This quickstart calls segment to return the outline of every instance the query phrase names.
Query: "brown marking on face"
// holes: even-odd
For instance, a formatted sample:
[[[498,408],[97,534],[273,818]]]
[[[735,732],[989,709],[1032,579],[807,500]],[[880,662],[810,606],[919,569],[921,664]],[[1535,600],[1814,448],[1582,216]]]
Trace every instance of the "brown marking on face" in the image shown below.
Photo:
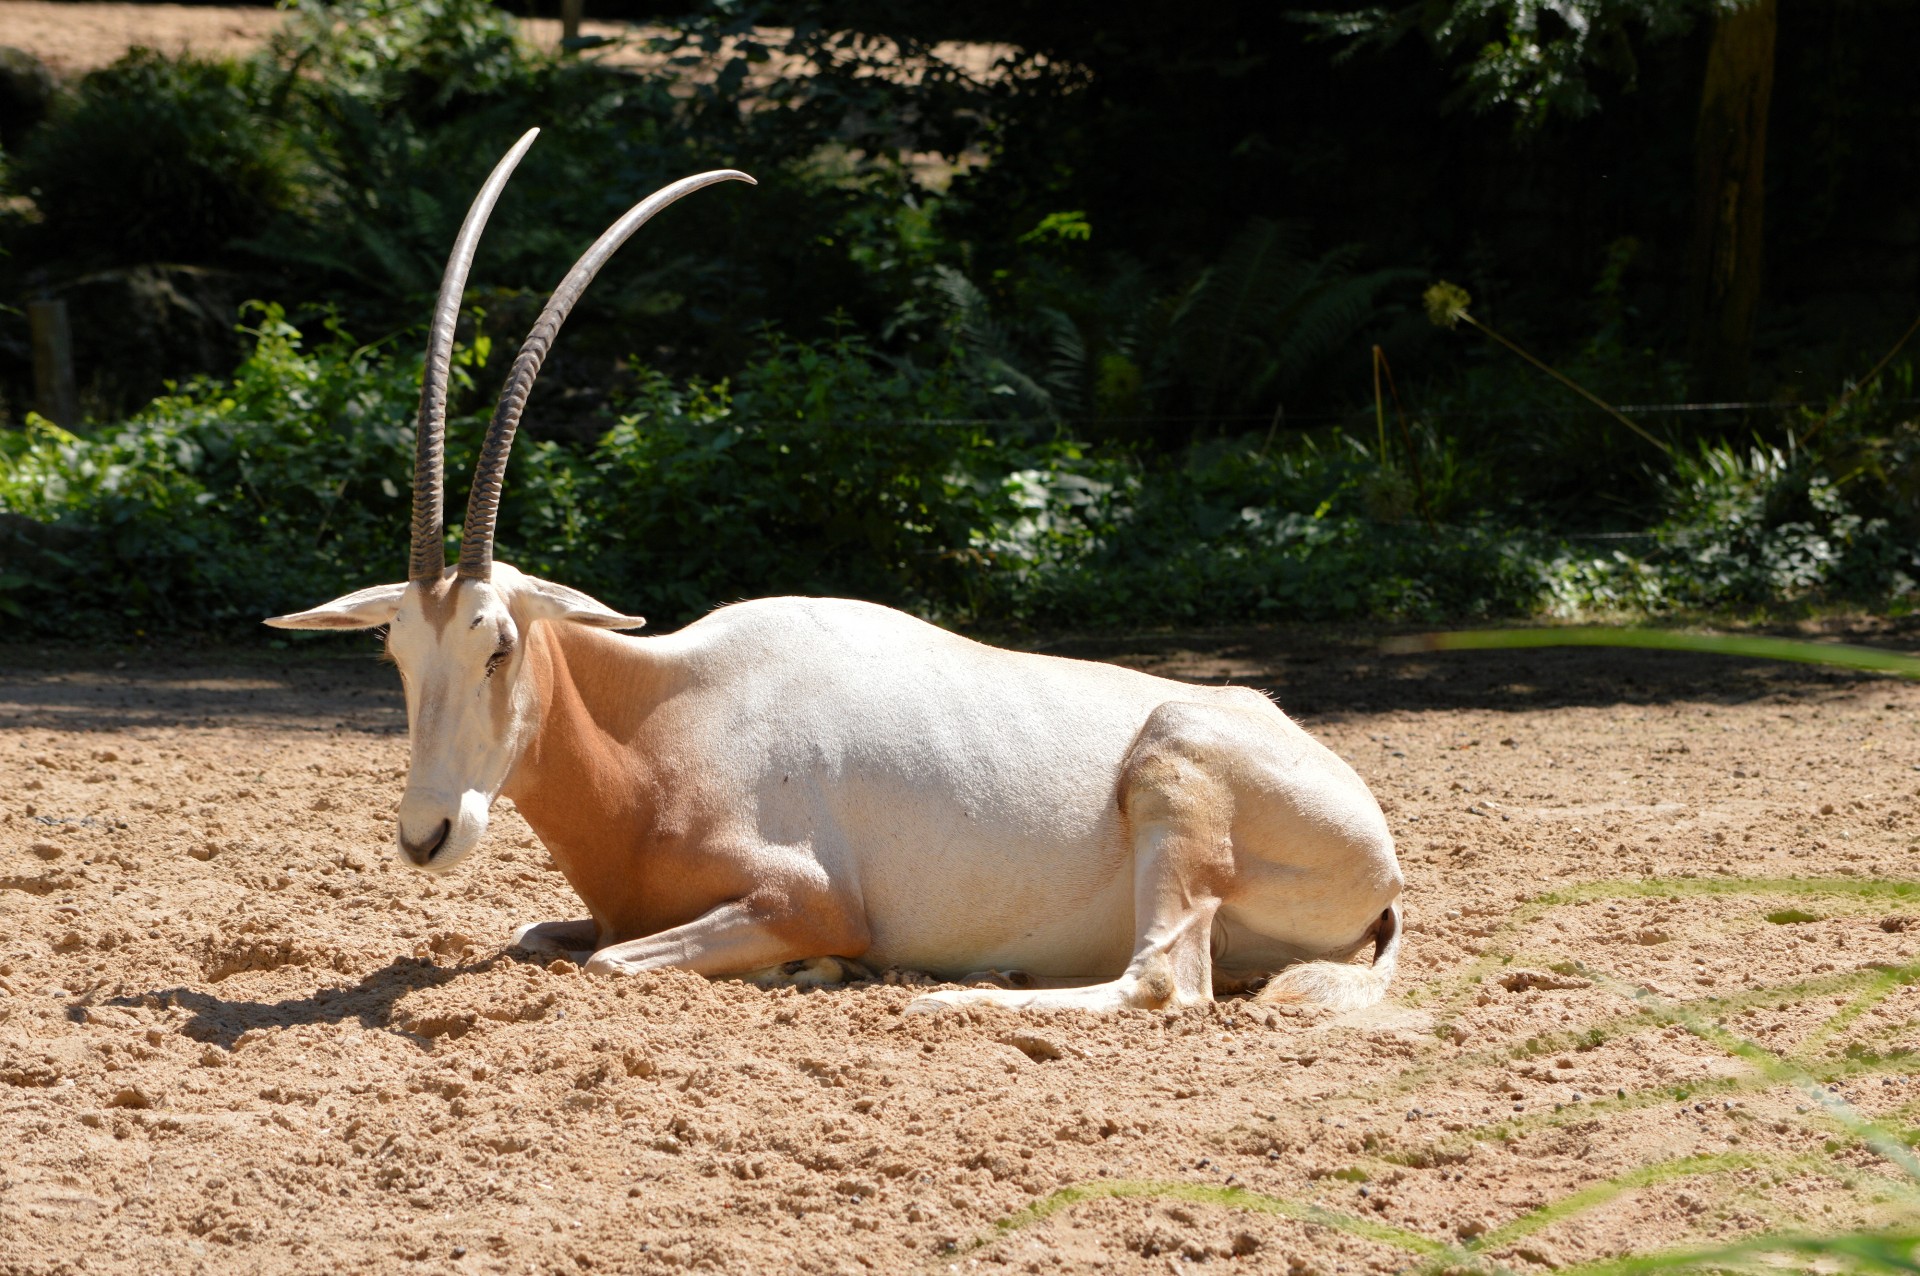
[[[680,926],[727,902],[744,899],[797,956],[860,956],[871,943],[859,903],[831,885],[788,878],[769,880],[753,870],[750,824],[753,812],[734,810],[705,790],[704,769],[690,753],[670,705],[681,673],[650,653],[638,654],[621,638],[585,626],[543,620],[524,631],[524,672],[537,698],[535,733],[504,787],[600,926],[599,941],[603,947]]]
[[[451,622],[457,609],[458,591],[462,578],[443,575],[440,579],[417,582],[422,616],[432,627],[437,640],[444,638],[446,626]]]

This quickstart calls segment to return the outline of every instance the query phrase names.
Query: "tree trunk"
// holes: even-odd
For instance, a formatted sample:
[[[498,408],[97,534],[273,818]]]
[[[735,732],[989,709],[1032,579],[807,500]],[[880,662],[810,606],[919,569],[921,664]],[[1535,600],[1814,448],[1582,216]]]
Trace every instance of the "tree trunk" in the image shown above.
[[[1762,244],[1768,111],[1774,72],[1777,0],[1750,0],[1721,10],[1714,23],[1696,132],[1693,233],[1689,265],[1689,341],[1696,392],[1715,398],[1737,398],[1747,393],[1752,332],[1762,284]]]

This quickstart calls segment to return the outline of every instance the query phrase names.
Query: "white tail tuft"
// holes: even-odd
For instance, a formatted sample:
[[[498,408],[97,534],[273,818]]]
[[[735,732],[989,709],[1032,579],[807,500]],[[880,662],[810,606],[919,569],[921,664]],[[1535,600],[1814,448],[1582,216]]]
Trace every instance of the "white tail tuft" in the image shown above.
[[[1395,969],[1402,933],[1400,904],[1398,900],[1382,913],[1375,930],[1376,954],[1370,967],[1331,961],[1312,961],[1291,966],[1276,974],[1254,998],[1261,1003],[1308,1003],[1343,1012],[1366,1008],[1382,1000]]]

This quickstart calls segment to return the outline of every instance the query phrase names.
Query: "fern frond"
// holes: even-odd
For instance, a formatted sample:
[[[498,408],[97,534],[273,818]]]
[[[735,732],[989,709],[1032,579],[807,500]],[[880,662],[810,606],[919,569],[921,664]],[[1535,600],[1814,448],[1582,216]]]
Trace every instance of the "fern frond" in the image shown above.
[[[1176,304],[1168,324],[1171,347],[1179,370],[1205,414],[1231,410],[1271,399],[1304,379],[1378,313],[1378,296],[1389,284],[1410,276],[1404,271],[1379,271],[1357,276],[1351,274],[1359,252],[1352,246],[1338,247],[1311,258],[1301,256],[1298,228],[1256,217],[1229,244],[1219,260],[1202,272]]]
[[[1048,366],[1040,381],[1047,391],[1054,409],[1063,414],[1072,414],[1081,411],[1082,392],[1087,376],[1087,357],[1086,342],[1079,328],[1067,314],[1053,307],[1040,307],[1037,312],[1044,328],[1048,346]]]
[[[1228,245],[1219,261],[1201,273],[1177,306],[1171,321],[1177,350],[1199,390],[1202,412],[1218,411],[1224,396],[1232,399],[1231,384],[1236,366],[1248,356],[1250,344],[1260,341],[1258,334],[1268,331],[1297,285],[1304,266],[1299,254],[1301,233],[1297,226],[1255,217]]]
[[[1304,294],[1284,318],[1285,338],[1271,344],[1271,376],[1266,384],[1251,389],[1261,395],[1275,388],[1296,384],[1313,373],[1379,312],[1379,295],[1389,287],[1417,277],[1417,271],[1383,270],[1356,276],[1338,276],[1324,281]]]

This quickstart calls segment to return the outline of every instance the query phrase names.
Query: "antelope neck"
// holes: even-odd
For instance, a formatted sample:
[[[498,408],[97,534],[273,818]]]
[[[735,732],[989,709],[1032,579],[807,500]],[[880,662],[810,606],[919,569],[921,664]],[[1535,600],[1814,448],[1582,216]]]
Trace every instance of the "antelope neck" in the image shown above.
[[[634,746],[673,678],[642,642],[563,622],[537,622],[528,631],[524,676],[533,680],[536,701],[530,736],[501,793],[512,799],[601,927],[602,943],[623,932],[641,933],[659,919],[660,903],[648,888],[647,862],[661,837],[662,799],[658,772],[645,749]]]

